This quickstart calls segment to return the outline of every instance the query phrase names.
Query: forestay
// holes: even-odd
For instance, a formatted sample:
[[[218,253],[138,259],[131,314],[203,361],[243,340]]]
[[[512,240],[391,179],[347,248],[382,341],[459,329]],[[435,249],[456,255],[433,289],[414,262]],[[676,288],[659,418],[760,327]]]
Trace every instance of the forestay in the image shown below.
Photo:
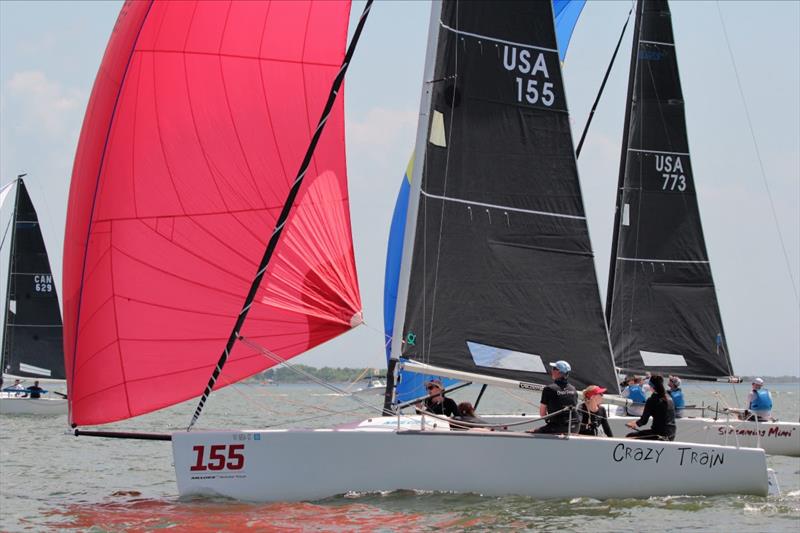
[[[77,152],[70,194],[64,261],[66,355],[72,424],[97,424],[139,415],[201,394],[233,328],[303,157],[342,61],[350,2],[128,2],[122,9],[95,82]],[[259,286],[241,334],[276,356],[267,358],[251,344],[236,343],[215,387],[228,385],[300,353],[359,324],[361,308],[351,238],[346,177],[342,98],[337,98],[263,282]]]
[[[702,229],[687,137],[683,96],[680,83],[669,7],[665,0],[644,0],[637,7],[617,200],[617,205],[606,309],[616,364],[627,372],[653,371],[698,379],[713,379],[733,375]]]

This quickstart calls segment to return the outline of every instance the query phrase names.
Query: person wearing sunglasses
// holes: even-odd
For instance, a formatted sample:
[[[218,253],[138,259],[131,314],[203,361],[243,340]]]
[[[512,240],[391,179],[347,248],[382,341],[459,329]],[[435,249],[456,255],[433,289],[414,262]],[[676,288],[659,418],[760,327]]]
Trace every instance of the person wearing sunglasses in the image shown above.
[[[424,401],[424,407],[417,403],[417,409],[422,409],[433,414],[442,415],[449,417],[454,417],[459,415],[458,407],[455,401],[444,396],[444,388],[440,379],[431,379],[426,384],[426,389],[428,396]]]

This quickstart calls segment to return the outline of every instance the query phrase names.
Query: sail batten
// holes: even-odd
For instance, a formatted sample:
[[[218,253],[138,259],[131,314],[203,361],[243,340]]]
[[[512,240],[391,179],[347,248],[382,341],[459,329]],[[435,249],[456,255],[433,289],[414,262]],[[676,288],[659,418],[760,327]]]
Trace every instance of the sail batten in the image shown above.
[[[659,372],[699,379],[715,379],[733,375],[700,218],[688,140],[683,99],[669,9],[666,0],[642,0],[637,7],[620,171],[620,177],[606,308],[609,318],[609,328],[617,365],[626,372]]]

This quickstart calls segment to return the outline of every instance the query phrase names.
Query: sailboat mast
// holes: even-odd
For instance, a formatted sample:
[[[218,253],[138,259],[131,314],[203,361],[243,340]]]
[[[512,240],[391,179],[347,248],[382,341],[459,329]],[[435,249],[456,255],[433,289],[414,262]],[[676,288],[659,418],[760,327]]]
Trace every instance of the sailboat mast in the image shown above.
[[[441,16],[442,0],[432,0],[428,39],[416,140],[413,173],[411,181],[403,243],[403,253],[398,283],[397,296],[389,368],[387,374],[387,387],[385,396],[384,409],[389,409],[394,397],[396,363],[402,353],[403,331],[407,305],[415,236],[417,229],[417,221],[428,134],[430,127],[430,105],[435,81],[434,76],[439,37],[439,23]]]
[[[616,192],[615,212],[609,270],[608,274],[607,295],[605,302],[605,311],[606,323],[610,328],[611,322],[611,315],[618,250],[619,230],[621,215],[629,136],[629,125],[635,87],[635,81],[641,22],[644,2],[639,0],[636,7],[635,24],[632,42],[629,72],[628,89],[623,127],[623,136],[622,140],[618,180],[618,186]]]
[[[11,342],[9,338],[9,331],[8,324],[10,308],[12,273],[14,269],[14,261],[16,234],[16,217],[18,210],[20,185],[22,178],[27,174],[19,174],[16,179],[15,200],[11,220],[11,236],[9,254],[9,267],[7,275],[5,304],[5,308],[3,316],[3,344],[2,353],[0,353],[0,387],[2,387],[3,380],[1,375],[5,373],[7,356],[7,352],[10,350]]]

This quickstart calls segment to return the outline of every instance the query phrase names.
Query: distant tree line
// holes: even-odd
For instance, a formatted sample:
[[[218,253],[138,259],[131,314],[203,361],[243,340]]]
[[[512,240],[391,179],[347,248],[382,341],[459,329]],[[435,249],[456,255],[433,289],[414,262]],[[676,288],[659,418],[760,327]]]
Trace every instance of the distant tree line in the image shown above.
[[[292,365],[294,369],[283,366],[270,369],[260,374],[257,379],[261,381],[271,380],[278,383],[298,383],[312,381],[300,372],[314,376],[314,377],[328,382],[340,383],[351,382],[363,374],[364,379],[376,375],[384,375],[378,369],[368,368],[355,368],[329,367],[317,368],[300,364]]]

